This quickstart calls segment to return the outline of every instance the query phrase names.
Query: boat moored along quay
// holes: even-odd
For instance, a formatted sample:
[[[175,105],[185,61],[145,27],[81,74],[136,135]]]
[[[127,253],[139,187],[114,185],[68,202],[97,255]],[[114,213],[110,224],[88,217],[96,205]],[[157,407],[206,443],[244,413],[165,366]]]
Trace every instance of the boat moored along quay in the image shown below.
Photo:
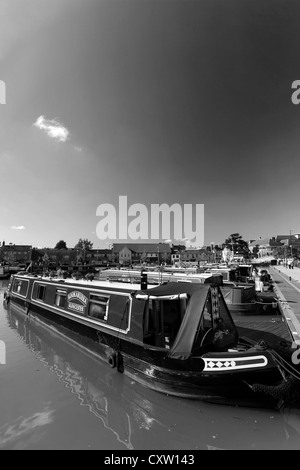
[[[159,268],[145,271],[134,269],[106,269],[99,273],[99,279],[125,283],[140,283],[143,276],[147,276],[147,282],[152,285],[159,285],[166,282],[170,282],[207,283],[213,283],[216,279],[221,285],[221,289],[228,307],[233,316],[242,315],[257,315],[274,314],[274,310],[277,306],[277,299],[273,292],[272,286],[270,282],[265,282],[265,286],[266,292],[261,292],[262,286],[258,285],[253,274],[253,269],[252,265],[237,265],[228,267],[227,265],[209,268],[205,271],[200,273],[192,272],[182,269],[169,271],[168,268]],[[260,280],[261,278],[257,276],[258,283],[263,284]]]
[[[52,278],[22,273],[12,275],[5,297],[7,307],[11,303],[19,307],[24,315],[33,315],[52,325],[91,351],[111,367],[150,388],[166,394],[218,403],[264,407],[276,407],[280,403],[298,403],[298,382],[293,366],[290,361],[292,337],[284,343],[280,337],[271,346],[262,340],[259,329],[254,339],[241,336],[224,299],[217,276],[211,279],[211,283],[170,282],[159,286],[144,286],[131,284]]]

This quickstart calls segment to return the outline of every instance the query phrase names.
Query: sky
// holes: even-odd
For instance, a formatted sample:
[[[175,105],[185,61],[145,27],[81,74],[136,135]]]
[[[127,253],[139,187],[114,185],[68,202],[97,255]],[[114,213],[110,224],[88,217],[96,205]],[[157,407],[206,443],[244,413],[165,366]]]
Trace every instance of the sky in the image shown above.
[[[246,240],[300,232],[299,184],[300,168],[300,106],[292,102],[292,83],[300,78],[300,1],[286,0],[50,0],[0,0],[0,84],[5,84],[5,101],[0,92],[0,150],[1,186],[0,211],[0,241],[51,248],[61,239],[72,249],[81,237],[92,241],[94,248],[107,248],[112,242],[123,242],[117,229],[115,239],[105,239],[97,228],[100,220],[98,207],[108,203],[119,217],[119,196],[127,196],[128,205],[141,204],[150,211],[153,204],[204,205],[204,244],[221,243],[231,234],[237,232]],[[170,238],[176,243],[187,238],[185,231],[175,239],[171,223]],[[137,241],[153,241],[150,236]]]

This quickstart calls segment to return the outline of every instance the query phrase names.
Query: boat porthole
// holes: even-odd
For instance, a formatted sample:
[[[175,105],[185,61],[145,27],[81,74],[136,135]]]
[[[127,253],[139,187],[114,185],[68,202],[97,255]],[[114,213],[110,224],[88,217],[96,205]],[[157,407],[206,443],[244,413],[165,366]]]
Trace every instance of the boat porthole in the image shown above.
[[[116,367],[116,355],[114,354],[112,354],[108,356],[108,363],[112,368]]]

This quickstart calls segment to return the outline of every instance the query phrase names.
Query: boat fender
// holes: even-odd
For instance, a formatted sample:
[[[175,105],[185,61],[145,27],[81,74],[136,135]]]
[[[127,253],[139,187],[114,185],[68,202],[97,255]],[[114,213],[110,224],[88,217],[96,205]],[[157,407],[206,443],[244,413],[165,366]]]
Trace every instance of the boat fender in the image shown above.
[[[116,354],[114,353],[108,355],[108,363],[110,366],[112,368],[116,367]]]
[[[25,311],[27,315],[28,315],[30,308],[30,303],[29,302],[25,302]]]
[[[123,373],[124,371],[123,357],[122,356],[120,352],[118,352],[116,358],[116,364],[118,372]]]

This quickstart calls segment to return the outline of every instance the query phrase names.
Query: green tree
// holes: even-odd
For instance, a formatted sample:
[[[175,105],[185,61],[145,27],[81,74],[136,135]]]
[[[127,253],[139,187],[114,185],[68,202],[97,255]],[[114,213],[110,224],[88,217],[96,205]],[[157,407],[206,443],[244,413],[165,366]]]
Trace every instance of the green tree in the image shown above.
[[[56,244],[55,249],[61,250],[59,249],[67,249],[67,246],[65,241],[61,240]]]
[[[141,263],[145,262],[147,258],[147,255],[145,249],[141,255],[140,259]]]
[[[87,239],[81,239],[81,237],[77,243],[74,248],[80,250],[91,250],[93,247],[93,243]]]
[[[163,253],[162,251],[161,258],[164,263],[166,263],[168,256],[167,252],[165,250]]]
[[[44,267],[47,268],[49,264],[50,259],[47,253],[46,252],[42,258]]]
[[[85,262],[86,258],[86,253],[87,251],[92,249],[93,247],[93,243],[87,239],[84,239],[80,238],[74,248],[77,252],[77,263],[81,263]]]
[[[248,244],[239,233],[233,233],[226,239],[225,240],[224,246],[231,249],[234,253],[235,254],[246,255],[248,256],[250,252],[248,245]]]
[[[275,258],[276,259],[280,258],[281,259],[285,258],[287,255],[287,251],[286,246],[279,246],[281,247],[276,247],[273,251],[273,255]]]
[[[258,258],[259,248],[259,244],[256,244],[253,248],[253,249],[252,253],[254,258]]]

